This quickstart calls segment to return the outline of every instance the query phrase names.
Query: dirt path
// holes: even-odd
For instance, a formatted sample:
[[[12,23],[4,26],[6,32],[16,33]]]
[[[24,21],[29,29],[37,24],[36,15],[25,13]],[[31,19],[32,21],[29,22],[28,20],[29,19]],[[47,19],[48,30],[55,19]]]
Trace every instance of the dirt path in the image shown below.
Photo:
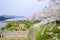
[[[36,38],[35,33],[33,28],[31,28],[30,31],[30,40],[36,40]]]
[[[28,36],[28,32],[30,31],[7,31],[2,33],[4,37],[27,37]]]
[[[1,37],[0,40],[28,40],[28,35],[29,31],[5,31],[2,33],[3,35],[2,39]]]

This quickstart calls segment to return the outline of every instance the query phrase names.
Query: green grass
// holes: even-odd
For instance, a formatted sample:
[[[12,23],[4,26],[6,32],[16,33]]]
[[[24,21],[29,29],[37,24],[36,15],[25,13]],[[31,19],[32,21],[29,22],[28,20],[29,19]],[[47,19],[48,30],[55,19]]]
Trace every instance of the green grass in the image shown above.
[[[57,39],[60,39],[60,29],[58,29],[58,26],[60,26],[60,24],[55,25],[53,29],[51,30],[48,29],[52,28],[47,24],[40,26],[40,28],[39,29],[35,29],[36,36],[36,40],[52,40],[56,40],[56,38],[54,39],[52,38],[55,37],[57,37]],[[48,34],[46,33],[51,33],[52,32],[54,34]],[[56,36],[56,34],[57,34],[57,35]]]
[[[25,21],[27,22],[23,21],[18,21],[16,22],[8,22],[6,26],[1,28],[3,29],[1,30],[12,30],[10,31],[15,30],[15,31],[20,30],[25,30],[26,27],[26,30],[30,29],[30,27],[34,24],[38,23],[39,22],[35,22]],[[25,24],[24,29],[19,29],[19,24]]]

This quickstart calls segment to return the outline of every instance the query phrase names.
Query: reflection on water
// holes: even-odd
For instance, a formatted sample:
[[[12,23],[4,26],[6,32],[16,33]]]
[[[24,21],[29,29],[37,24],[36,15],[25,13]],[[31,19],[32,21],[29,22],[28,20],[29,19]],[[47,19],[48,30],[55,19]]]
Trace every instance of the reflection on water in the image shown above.
[[[0,29],[6,25],[7,23],[8,22],[2,21],[0,21]]]

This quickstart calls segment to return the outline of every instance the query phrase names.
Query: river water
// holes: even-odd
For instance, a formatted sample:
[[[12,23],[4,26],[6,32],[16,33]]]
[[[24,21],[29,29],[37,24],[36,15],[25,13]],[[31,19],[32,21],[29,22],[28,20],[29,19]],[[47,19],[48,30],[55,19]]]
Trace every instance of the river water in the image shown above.
[[[8,22],[2,21],[0,21],[0,29],[6,25],[7,23]]]

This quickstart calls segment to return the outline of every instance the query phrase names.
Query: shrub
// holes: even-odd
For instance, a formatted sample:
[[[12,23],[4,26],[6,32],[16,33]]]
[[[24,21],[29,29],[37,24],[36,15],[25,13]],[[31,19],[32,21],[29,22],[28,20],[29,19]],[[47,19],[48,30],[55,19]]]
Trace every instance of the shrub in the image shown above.
[[[55,25],[53,29],[51,30],[48,29],[52,28],[47,24],[45,25],[40,26],[40,28],[39,29],[35,29],[36,36],[36,40],[54,40],[58,39],[59,40],[60,38],[60,29],[58,29],[58,26],[60,26],[60,24]]]
[[[15,26],[11,27],[7,30],[11,30],[11,31],[15,30],[16,31],[20,29],[17,27],[13,27]]]

